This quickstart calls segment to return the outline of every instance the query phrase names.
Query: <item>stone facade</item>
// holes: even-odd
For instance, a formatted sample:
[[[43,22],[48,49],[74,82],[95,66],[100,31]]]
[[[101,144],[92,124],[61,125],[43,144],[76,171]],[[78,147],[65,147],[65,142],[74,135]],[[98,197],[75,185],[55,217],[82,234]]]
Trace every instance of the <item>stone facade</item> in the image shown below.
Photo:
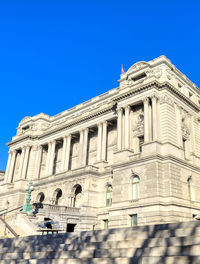
[[[33,117],[26,117],[21,121],[17,130],[17,134],[8,145],[10,149],[6,172],[0,187],[0,209],[4,209],[4,204],[8,199],[11,207],[21,206],[25,200],[25,186],[30,179],[34,181],[34,190],[32,194],[32,201],[44,204],[38,214],[50,216],[54,219],[60,221],[64,226],[68,224],[76,224],[77,230],[123,227],[134,225],[154,224],[166,222],[189,221],[196,215],[200,215],[200,111],[200,93],[198,87],[177,69],[164,55],[149,62],[139,62],[130,67],[126,73],[121,74],[118,87],[103,94],[52,117],[42,113]]]

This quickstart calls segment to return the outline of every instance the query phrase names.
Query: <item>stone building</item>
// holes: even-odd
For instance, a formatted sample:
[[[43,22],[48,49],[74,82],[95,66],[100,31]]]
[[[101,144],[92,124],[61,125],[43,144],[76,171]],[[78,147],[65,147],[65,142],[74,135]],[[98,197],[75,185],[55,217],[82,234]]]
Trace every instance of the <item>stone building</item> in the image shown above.
[[[61,113],[55,116],[50,116],[42,113],[32,117],[25,117],[20,123],[16,134],[8,144],[9,148],[9,156],[5,175],[0,187],[0,209],[4,209],[4,203],[8,200],[11,207],[21,206],[25,200],[25,186],[31,179],[34,183],[34,190],[32,194],[32,201],[41,204],[43,208],[39,209],[38,215],[43,216],[47,215],[69,229],[74,227],[78,230],[121,227],[168,222],[187,221],[200,214],[200,95],[198,87],[176,68],[164,55],[149,62],[139,62],[130,67],[127,72],[121,74],[118,87]]]

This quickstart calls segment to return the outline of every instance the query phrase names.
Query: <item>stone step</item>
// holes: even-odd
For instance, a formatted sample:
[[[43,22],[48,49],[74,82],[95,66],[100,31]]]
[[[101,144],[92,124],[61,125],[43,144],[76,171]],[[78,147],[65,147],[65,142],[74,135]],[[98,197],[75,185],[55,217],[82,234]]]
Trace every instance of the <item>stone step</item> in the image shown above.
[[[151,257],[174,256],[200,256],[200,245],[193,245],[191,246],[167,246],[163,247],[159,246],[155,247],[151,247],[129,248],[99,249],[86,249],[80,250],[58,251],[53,251],[29,252],[21,253],[17,252],[9,253],[5,253],[0,255],[0,259],[3,260],[9,259],[10,260],[18,259],[18,260],[22,259],[26,260],[35,259],[53,259],[86,258],[129,258],[136,257],[134,258],[141,257]]]
[[[150,231],[137,232],[137,233],[132,230],[128,229],[128,230],[124,229],[124,233],[119,233],[113,234],[108,230],[106,235],[101,235],[101,233],[88,236],[87,233],[81,233],[81,236],[76,236],[60,235],[59,236],[53,235],[39,236],[35,236],[27,237],[23,239],[5,239],[4,243],[0,243],[0,248],[5,247],[26,247],[27,243],[33,246],[38,245],[61,244],[65,243],[67,244],[71,244],[95,242],[107,241],[128,240],[137,240],[138,236],[142,239],[153,238],[153,237],[158,238],[179,237],[195,235],[200,235],[200,227],[198,226],[194,228],[190,228],[171,230],[161,230],[149,232]]]
[[[184,246],[191,245],[200,244],[200,236],[189,236],[187,237],[178,237],[160,238],[140,239],[130,240],[108,241],[83,243],[61,244],[54,243],[46,245],[31,245],[27,244],[26,247],[8,247],[0,248],[0,254],[13,251],[16,252],[34,252],[32,251],[40,252],[44,250],[45,247],[45,251],[53,251],[57,250],[58,251],[77,250],[86,249],[84,248],[93,249],[97,248],[95,249],[103,248],[107,249],[112,248],[127,248],[146,247],[167,246]]]
[[[144,247],[165,246],[184,246],[191,245],[200,244],[200,236],[196,236],[180,237],[174,237],[164,238],[160,237],[156,238],[151,238],[143,239],[139,238],[130,240],[108,241],[83,243],[77,242],[79,243],[59,244],[54,242],[56,241],[52,241],[52,244],[45,245],[41,244],[42,245],[36,245],[26,244],[26,247],[6,247],[0,248],[0,254],[13,251],[16,252],[34,252],[32,251],[40,252],[44,250],[45,247],[45,251],[55,251],[55,250],[59,251],[64,250],[64,251],[69,250],[80,250],[86,248],[91,249],[95,249],[103,248],[107,249],[112,248],[129,248]]]
[[[30,259],[32,260],[4,260],[0,261],[0,264],[199,264],[200,262],[200,257],[182,256],[175,256],[171,257],[164,256],[160,257],[150,257],[128,258],[109,258],[83,259],[57,259],[53,260],[43,259],[36,260]]]

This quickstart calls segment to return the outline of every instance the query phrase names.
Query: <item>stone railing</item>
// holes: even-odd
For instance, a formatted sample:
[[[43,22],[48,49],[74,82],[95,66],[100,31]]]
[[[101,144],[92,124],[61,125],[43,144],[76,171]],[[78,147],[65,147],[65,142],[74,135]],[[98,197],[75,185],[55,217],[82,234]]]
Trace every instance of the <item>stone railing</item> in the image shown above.
[[[46,204],[42,204],[40,208],[40,210],[43,210],[47,212],[48,213],[65,214],[73,214],[71,213],[78,215],[80,211],[80,208],[70,207],[55,205]]]

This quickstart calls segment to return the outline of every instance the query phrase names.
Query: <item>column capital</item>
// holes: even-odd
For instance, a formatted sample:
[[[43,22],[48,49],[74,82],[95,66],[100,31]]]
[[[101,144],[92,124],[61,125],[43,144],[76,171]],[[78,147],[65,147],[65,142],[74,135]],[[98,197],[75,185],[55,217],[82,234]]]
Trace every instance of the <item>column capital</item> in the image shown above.
[[[123,111],[123,107],[118,107],[117,110],[118,113]]]
[[[55,141],[57,140],[53,139],[49,141],[49,144],[53,144],[57,142]]]
[[[158,100],[158,96],[156,94],[152,94],[151,97],[152,100]]]
[[[108,121],[106,120],[104,120],[103,123],[104,125],[108,125]]]
[[[126,110],[130,110],[130,105],[127,105],[123,108]]]
[[[104,122],[99,122],[97,125],[98,127],[102,125],[103,123]]]
[[[143,103],[149,103],[149,97],[145,97],[143,100]]]

